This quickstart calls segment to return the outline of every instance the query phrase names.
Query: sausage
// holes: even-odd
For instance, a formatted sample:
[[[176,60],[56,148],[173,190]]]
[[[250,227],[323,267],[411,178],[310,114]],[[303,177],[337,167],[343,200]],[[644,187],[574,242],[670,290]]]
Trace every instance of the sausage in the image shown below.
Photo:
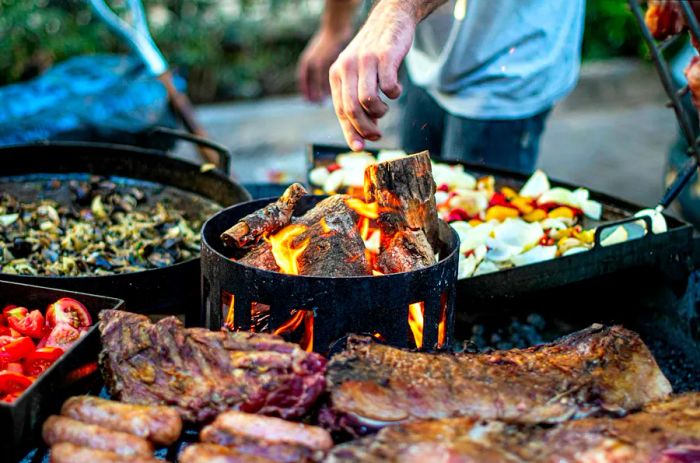
[[[141,456],[137,456],[127,457],[110,451],[93,449],[66,442],[55,444],[51,449],[51,455],[50,459],[51,463],[164,463],[163,461],[151,457]]]
[[[261,438],[254,438],[231,433],[214,426],[206,426],[200,434],[200,440],[205,443],[209,443],[236,449],[238,452],[251,455],[255,455],[269,459],[279,463],[310,463],[322,460],[324,453],[323,451],[313,450],[305,446],[294,444],[276,443],[267,441]]]
[[[63,404],[61,414],[82,422],[99,425],[112,430],[124,432],[147,439],[158,445],[168,446],[176,442],[182,431],[183,424],[181,418],[174,408],[163,406],[153,406],[126,404],[90,396],[77,396],[69,399]]]
[[[108,429],[98,425],[82,423],[71,418],[53,415],[49,417],[43,425],[42,436],[47,445],[52,446],[59,443],[66,442],[93,449],[110,451],[125,456],[152,456],[153,448],[151,444],[143,438],[122,432]]]
[[[235,411],[228,411],[219,415],[210,426],[227,433],[265,441],[271,444],[285,444],[300,445],[312,449],[326,451],[333,446],[332,438],[327,431],[319,427],[296,423],[277,418],[251,414]]]
[[[205,443],[201,444],[194,444],[187,447],[180,455],[178,459],[178,463],[277,463],[273,460],[259,456],[241,453],[234,449],[212,444]]]

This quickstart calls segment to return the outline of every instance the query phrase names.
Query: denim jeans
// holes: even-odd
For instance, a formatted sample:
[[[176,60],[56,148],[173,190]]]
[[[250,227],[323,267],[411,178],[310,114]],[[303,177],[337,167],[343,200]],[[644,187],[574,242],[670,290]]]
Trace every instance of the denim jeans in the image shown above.
[[[429,150],[432,155],[447,160],[456,160],[529,174],[534,170],[537,161],[540,137],[543,132],[546,120],[551,108],[529,118],[512,120],[479,120],[464,118],[450,114],[440,107],[427,92],[404,79],[404,93],[401,100],[403,113],[399,126],[399,132],[402,148],[410,152]]]

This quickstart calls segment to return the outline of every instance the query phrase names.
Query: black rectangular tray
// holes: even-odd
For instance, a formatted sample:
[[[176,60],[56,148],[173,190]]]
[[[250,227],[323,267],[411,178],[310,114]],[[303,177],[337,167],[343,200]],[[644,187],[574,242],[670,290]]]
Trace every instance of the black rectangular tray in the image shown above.
[[[461,280],[457,282],[458,301],[473,308],[482,308],[496,301],[503,303],[519,300],[522,296],[600,277],[631,269],[645,268],[662,269],[665,274],[674,275],[682,280],[686,278],[692,266],[693,248],[693,231],[691,226],[669,215],[665,215],[669,231],[659,234],[648,233],[641,238],[606,247],[597,246],[589,251],[534,264],[502,270]],[[583,223],[587,227],[609,228],[616,221],[631,217],[643,207],[590,189],[590,198],[602,203],[604,211],[601,223],[589,220]],[[498,186],[507,186],[518,189],[528,180],[528,175],[454,161],[440,161],[451,165],[462,164],[467,172],[480,176],[493,175]],[[315,144],[308,146],[307,161],[310,169],[316,166],[333,163],[337,155],[349,151],[345,146]],[[568,183],[550,179],[551,185],[571,189],[580,187]],[[375,154],[379,150],[366,150]]]
[[[83,303],[88,309],[93,319],[93,324],[84,336],[67,351],[48,369],[18,398],[12,404],[0,403],[0,451],[2,455],[0,461],[14,461],[23,455],[30,448],[37,445],[41,439],[41,426],[48,415],[58,411],[65,398],[74,393],[79,392],[98,377],[95,371],[86,377],[79,377],[73,374],[83,367],[95,365],[99,348],[99,334],[97,330],[98,313],[103,309],[124,309],[124,302],[118,299],[87,294],[4,281],[0,281],[0,307],[10,304],[17,304],[32,309],[41,309],[43,313],[48,305],[62,297],[71,297]]]

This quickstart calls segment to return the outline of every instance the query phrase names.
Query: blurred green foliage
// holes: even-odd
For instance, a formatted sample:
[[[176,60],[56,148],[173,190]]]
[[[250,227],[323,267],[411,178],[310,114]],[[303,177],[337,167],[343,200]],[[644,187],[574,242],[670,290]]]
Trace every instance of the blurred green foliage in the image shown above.
[[[198,102],[235,98],[249,98],[294,91],[296,60],[315,27],[322,0],[143,0],[149,15],[151,31],[170,64],[187,77],[191,97]],[[32,77],[54,63],[75,55],[105,52],[126,52],[125,47],[93,14],[84,0],[0,0],[0,85]],[[588,0],[583,52],[584,59],[600,59],[619,56],[644,56],[646,52],[636,24],[624,0]],[[124,0],[111,0],[110,4],[119,9]]]
[[[602,59],[621,56],[646,56],[647,48],[643,42],[639,28],[629,8],[627,0],[588,0],[586,7],[585,31],[582,49],[583,60]]]

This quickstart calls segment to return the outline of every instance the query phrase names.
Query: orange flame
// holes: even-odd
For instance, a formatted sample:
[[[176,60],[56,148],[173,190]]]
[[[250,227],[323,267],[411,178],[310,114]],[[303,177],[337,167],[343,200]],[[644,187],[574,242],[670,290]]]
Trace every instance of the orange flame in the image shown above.
[[[371,219],[377,219],[379,216],[379,206],[377,202],[367,203],[358,198],[348,198],[346,201],[347,206],[362,216]]]
[[[282,273],[294,275],[299,275],[298,262],[298,258],[304,251],[308,245],[310,239],[308,238],[299,245],[294,248],[293,242],[296,238],[306,231],[308,227],[298,224],[294,224],[286,227],[275,234],[268,237],[267,241],[271,244],[273,256]]]
[[[325,217],[320,220],[320,225],[324,234],[330,233],[331,231],[331,229],[327,223]]]
[[[314,315],[312,311],[296,310],[293,314],[290,319],[274,330],[273,334],[280,335],[293,332],[304,322],[304,332],[299,344],[305,351],[309,352],[313,351],[314,328]]]
[[[425,307],[423,302],[418,302],[409,305],[408,323],[413,335],[415,343],[417,348],[422,348],[423,342],[424,313]]]
[[[441,311],[440,318],[438,326],[438,338],[437,347],[440,348],[444,347],[446,340],[447,302],[447,293],[443,292],[441,296]]]
[[[234,320],[235,294],[224,293],[230,297],[230,301],[227,314],[226,319],[224,324],[226,328],[233,330],[235,329]]]

